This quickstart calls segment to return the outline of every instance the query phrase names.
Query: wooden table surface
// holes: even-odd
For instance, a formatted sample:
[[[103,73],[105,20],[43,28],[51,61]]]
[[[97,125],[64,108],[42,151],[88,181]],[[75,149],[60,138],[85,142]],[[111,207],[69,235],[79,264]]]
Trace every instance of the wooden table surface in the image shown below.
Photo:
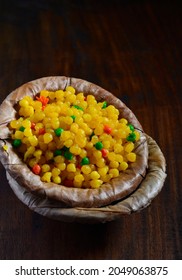
[[[135,114],[143,126],[145,132],[155,139],[166,157],[168,175],[162,190],[149,207],[138,213],[124,216],[118,220],[104,224],[87,225],[54,221],[33,212],[18,200],[7,183],[4,167],[0,164],[0,259],[133,259],[182,259],[182,182],[181,178],[182,156],[181,142],[182,138],[181,106],[182,101],[182,10],[178,1],[130,1],[78,0],[72,1],[50,0],[30,1],[23,0],[9,1],[0,1],[0,102],[4,99],[10,92],[25,82],[46,76],[59,75],[78,77],[88,80],[105,88],[120,98]]]

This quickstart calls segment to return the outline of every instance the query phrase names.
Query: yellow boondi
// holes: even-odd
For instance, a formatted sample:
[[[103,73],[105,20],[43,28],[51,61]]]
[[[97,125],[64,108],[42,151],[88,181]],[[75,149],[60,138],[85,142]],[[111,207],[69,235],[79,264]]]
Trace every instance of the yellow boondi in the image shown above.
[[[98,103],[93,95],[85,95],[81,92],[76,92],[73,87],[69,86],[64,90],[58,90],[54,92],[46,90],[42,90],[33,100],[30,96],[26,96],[19,101],[18,118],[10,122],[10,128],[12,132],[13,145],[24,161],[31,169],[34,174],[39,175],[42,181],[65,185],[69,187],[98,188],[104,183],[109,181],[113,178],[117,177],[128,168],[130,164],[136,161],[135,144],[140,138],[140,133],[124,118],[119,118],[119,110],[105,101]]]

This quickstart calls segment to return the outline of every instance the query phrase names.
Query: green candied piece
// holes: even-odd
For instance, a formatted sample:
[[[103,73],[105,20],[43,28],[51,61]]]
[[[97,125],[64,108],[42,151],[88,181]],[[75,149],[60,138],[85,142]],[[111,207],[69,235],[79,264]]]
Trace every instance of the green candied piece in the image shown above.
[[[77,105],[73,105],[73,107],[79,110],[85,111],[83,109],[83,108]]]
[[[68,160],[72,160],[73,158],[73,154],[68,150],[67,149],[64,153],[64,157]]]
[[[130,133],[126,139],[126,140],[130,142],[134,142],[136,138],[136,134],[133,132],[131,133]]]
[[[21,139],[15,139],[12,144],[14,148],[19,148],[17,147],[21,146],[22,142]]]
[[[19,131],[24,132],[25,128],[26,127],[22,126],[19,128]]]
[[[55,135],[59,137],[62,133],[64,130],[63,128],[58,128],[54,130],[55,134]]]
[[[94,145],[97,150],[101,150],[103,147],[102,141],[101,143],[100,141],[98,142]]]
[[[128,124],[128,126],[133,133],[135,129],[133,125],[132,124]]]
[[[87,165],[91,162],[90,161],[88,157],[84,157],[83,159],[82,157],[81,163],[82,167],[83,165]]]
[[[102,109],[105,109],[108,105],[107,101],[104,101],[102,107]]]
[[[74,120],[72,121],[75,121],[76,117],[77,116],[73,115],[70,117]]]
[[[54,156],[62,155],[62,151],[58,149],[54,151]]]

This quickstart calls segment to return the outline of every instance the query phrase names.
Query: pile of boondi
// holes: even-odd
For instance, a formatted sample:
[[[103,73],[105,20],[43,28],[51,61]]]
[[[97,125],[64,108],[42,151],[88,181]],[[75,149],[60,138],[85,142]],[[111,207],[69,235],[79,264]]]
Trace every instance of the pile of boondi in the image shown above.
[[[25,163],[31,168],[32,172],[39,176],[43,182],[53,182],[57,184],[62,184],[69,187],[98,188],[105,182],[109,182],[113,178],[117,177],[128,168],[129,164],[136,161],[136,155],[134,152],[135,142],[139,140],[140,136],[139,132],[124,118],[119,118],[119,110],[105,101],[99,103],[92,94],[86,96],[81,92],[77,93],[73,87],[67,86],[66,90],[49,91],[43,90],[33,100],[30,96],[26,96],[19,101],[18,118],[10,122],[10,128],[12,131],[13,147],[19,152]]]

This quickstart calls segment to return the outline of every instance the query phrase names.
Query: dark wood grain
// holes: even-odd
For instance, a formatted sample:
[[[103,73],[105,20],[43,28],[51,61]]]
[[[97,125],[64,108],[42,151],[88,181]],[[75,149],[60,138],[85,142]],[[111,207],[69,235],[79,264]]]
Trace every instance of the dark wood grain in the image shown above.
[[[182,131],[181,105],[182,97],[182,54],[182,10],[178,1],[116,1],[90,1],[78,0],[74,1],[42,0],[38,1],[18,0],[12,2],[7,0],[0,2],[0,95],[1,101],[14,89],[26,82],[40,77],[54,75],[63,75],[82,78],[95,83],[105,88],[120,98],[133,110],[142,124],[145,131],[157,141],[166,158],[168,175],[163,190],[147,209],[110,223],[93,225],[71,224],[50,220],[31,211],[16,198],[9,186],[6,179],[4,168],[0,164],[0,259],[182,259],[182,196],[181,179],[182,153],[181,147]]]

